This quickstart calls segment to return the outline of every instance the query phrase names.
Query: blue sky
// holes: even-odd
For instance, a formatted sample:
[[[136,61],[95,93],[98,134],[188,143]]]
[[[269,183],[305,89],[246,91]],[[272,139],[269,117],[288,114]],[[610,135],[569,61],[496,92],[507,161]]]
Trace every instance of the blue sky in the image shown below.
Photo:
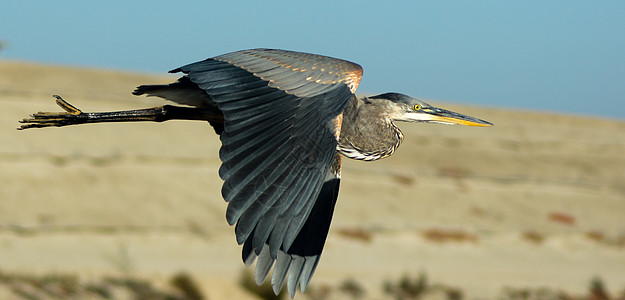
[[[338,57],[360,63],[366,71],[358,91],[370,93],[399,92],[422,98],[478,105],[583,114],[625,119],[625,1],[411,1],[116,1],[0,1],[0,39],[10,44],[0,53],[0,59],[16,59],[50,63],[160,73],[190,62],[241,49],[263,47],[304,51]]]

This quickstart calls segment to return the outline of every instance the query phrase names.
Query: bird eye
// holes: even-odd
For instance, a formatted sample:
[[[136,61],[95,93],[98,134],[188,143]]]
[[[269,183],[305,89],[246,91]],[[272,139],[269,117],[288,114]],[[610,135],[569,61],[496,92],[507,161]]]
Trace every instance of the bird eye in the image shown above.
[[[414,108],[415,112],[416,110],[420,110],[421,109],[421,105],[417,104],[415,106],[414,104]]]

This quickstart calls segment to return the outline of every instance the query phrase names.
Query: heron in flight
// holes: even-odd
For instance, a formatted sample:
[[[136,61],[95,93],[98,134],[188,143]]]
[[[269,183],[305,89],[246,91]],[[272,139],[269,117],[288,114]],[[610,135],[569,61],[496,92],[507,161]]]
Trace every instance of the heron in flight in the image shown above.
[[[160,97],[186,106],[166,105],[152,108],[115,112],[85,113],[56,96],[57,102],[66,112],[60,113],[37,113],[22,121],[21,129],[103,122],[150,121],[159,122],[176,119],[209,121],[223,143],[219,153],[222,164],[218,173],[224,181],[221,192],[227,204],[226,217],[228,224],[235,225],[236,241],[243,245],[242,258],[247,266],[256,261],[255,278],[258,285],[264,282],[273,266],[271,283],[277,295],[285,282],[292,299],[298,286],[305,291],[317,266],[329,229],[338,194],[342,156],[356,160],[373,161],[387,157],[394,153],[404,138],[395,121],[483,126],[492,126],[489,122],[429,105],[421,100],[397,93],[389,93],[359,98],[354,94],[364,72],[360,65],[344,60],[314,54],[272,49],[251,49],[221,55],[174,69],[170,73],[184,73],[176,82],[166,85],[141,85],[132,94]]]

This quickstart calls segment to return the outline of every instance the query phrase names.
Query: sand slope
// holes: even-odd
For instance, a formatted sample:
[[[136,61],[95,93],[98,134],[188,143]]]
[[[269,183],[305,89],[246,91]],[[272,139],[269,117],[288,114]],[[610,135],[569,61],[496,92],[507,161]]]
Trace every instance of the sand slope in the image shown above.
[[[625,122],[582,117],[461,106],[428,101],[432,104],[492,121],[496,126],[487,128],[433,125],[399,124],[407,137],[397,153],[391,158],[372,163],[345,161],[341,192],[326,249],[311,286],[334,285],[346,278],[354,278],[365,287],[368,297],[382,297],[382,281],[425,271],[433,281],[461,288],[469,298],[493,298],[505,287],[544,286],[582,293],[593,276],[600,276],[614,292],[625,287]],[[246,294],[236,285],[242,266],[233,231],[225,222],[225,204],[219,194],[221,183],[217,175],[219,141],[208,124],[200,122],[169,122],[161,124],[108,124],[16,131],[17,121],[36,111],[59,111],[50,95],[57,94],[87,112],[149,107],[165,103],[157,99],[131,96],[130,92],[139,84],[170,82],[174,77],[31,64],[22,62],[0,61],[0,268],[4,270],[41,273],[53,271],[74,272],[87,276],[124,272],[157,279],[182,270],[200,278],[210,299],[222,299],[233,293]],[[361,235],[348,234],[356,229],[363,230]]]

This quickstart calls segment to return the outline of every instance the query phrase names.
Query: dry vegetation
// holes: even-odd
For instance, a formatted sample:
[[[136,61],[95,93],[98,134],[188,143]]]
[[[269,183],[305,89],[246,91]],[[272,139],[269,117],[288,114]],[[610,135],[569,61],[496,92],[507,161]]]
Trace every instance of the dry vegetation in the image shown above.
[[[621,248],[625,248],[625,233],[621,233],[611,236],[609,236],[600,231],[592,230],[594,231],[589,231],[584,234],[588,239],[593,241],[599,244],[614,247]]]
[[[0,294],[5,299],[47,300],[52,299],[109,299],[160,300],[199,300],[208,299],[203,293],[198,284],[189,274],[183,273],[173,275],[165,285],[157,285],[148,280],[129,276],[109,277],[92,280],[85,280],[73,275],[55,273],[43,275],[30,275],[10,273],[0,273]],[[384,299],[408,300],[415,299],[439,299],[456,300],[467,299],[465,293],[459,288],[437,283],[431,283],[426,274],[421,273],[416,276],[404,275],[394,281],[388,279],[379,287]],[[562,290],[544,287],[528,288],[518,288],[504,287],[495,299],[508,300],[625,300],[625,288],[619,292],[610,292],[600,278],[594,278],[589,282],[586,294],[573,294]],[[344,299],[370,299],[367,289],[355,279],[348,278],[335,285],[312,285],[307,294],[297,296],[305,299],[313,300]],[[274,295],[270,285],[255,286],[252,272],[245,271],[241,273],[240,284],[246,290],[260,299],[275,300],[288,298],[284,289],[278,296]]]
[[[551,222],[558,223],[564,225],[571,226],[575,226],[576,221],[575,217],[565,213],[559,212],[553,212],[549,214],[549,219]]]
[[[541,244],[545,239],[545,235],[537,231],[533,230],[527,230],[522,233],[522,237],[526,240],[533,243],[537,244]]]
[[[129,276],[113,277],[107,277],[95,280],[84,280],[73,274],[66,274],[54,273],[42,275],[33,275],[10,273],[0,273],[0,295],[4,295],[2,299],[22,299],[37,300],[60,299],[110,299],[159,300],[201,300],[205,298],[190,275],[184,273],[173,275],[168,285],[159,287],[149,280]]]
[[[336,234],[343,237],[360,241],[367,243],[371,242],[373,238],[373,232],[370,230],[364,228],[358,227],[354,228],[340,228],[336,229]]]
[[[461,229],[451,229],[435,228],[424,230],[420,234],[427,240],[433,242],[441,243],[450,242],[468,242],[475,243],[478,241],[478,237],[474,234]]]

